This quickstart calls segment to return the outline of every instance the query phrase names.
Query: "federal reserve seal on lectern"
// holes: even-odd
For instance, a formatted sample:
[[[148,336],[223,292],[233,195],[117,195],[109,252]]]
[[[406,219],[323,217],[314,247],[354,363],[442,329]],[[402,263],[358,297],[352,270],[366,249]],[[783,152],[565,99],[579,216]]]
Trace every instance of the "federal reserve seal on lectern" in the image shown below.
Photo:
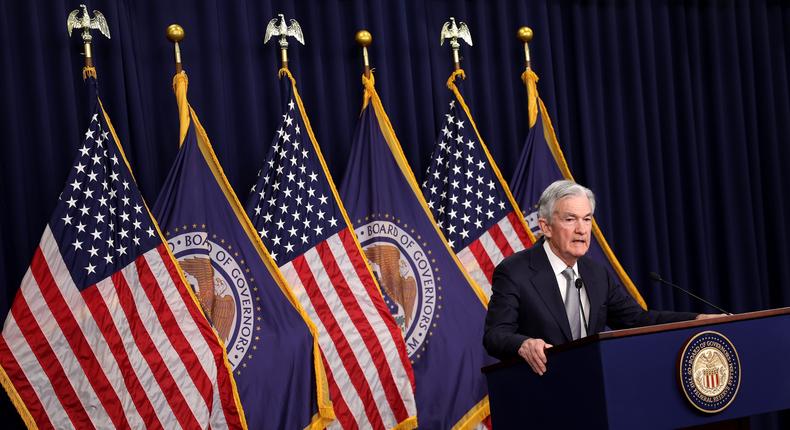
[[[682,351],[678,365],[680,386],[689,402],[697,409],[706,413],[717,413],[728,407],[735,398],[739,388],[741,377],[740,361],[736,349],[730,340],[722,334],[712,331],[704,331],[693,336],[685,345]]]

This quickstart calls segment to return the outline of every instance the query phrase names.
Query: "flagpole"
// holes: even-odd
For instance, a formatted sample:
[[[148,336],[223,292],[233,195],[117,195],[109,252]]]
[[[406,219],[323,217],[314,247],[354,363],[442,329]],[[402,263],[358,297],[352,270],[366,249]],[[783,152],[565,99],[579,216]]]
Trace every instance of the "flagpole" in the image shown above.
[[[528,119],[530,128],[534,125],[537,119],[538,109],[539,111],[537,96],[537,76],[531,68],[531,60],[529,44],[533,39],[534,34],[531,28],[526,26],[522,26],[517,31],[517,38],[524,44],[525,61],[526,67],[521,77],[527,89],[528,107]]]
[[[185,36],[185,31],[180,25],[176,24],[172,24],[167,27],[166,32],[166,36],[174,45],[175,62],[176,70],[177,75],[183,70],[179,42],[183,40]]]
[[[179,146],[184,143],[190,124],[190,108],[186,97],[187,89],[187,76],[183,69],[180,47],[179,43],[185,38],[185,30],[178,24],[171,24],[166,29],[166,38],[174,44],[175,67],[176,71],[173,80],[173,90],[175,94],[178,107],[179,119]]]
[[[288,46],[287,41],[286,43],[282,43],[280,44],[281,52],[281,68],[286,69],[288,69],[288,61],[287,48]]]
[[[373,40],[372,36],[370,32],[366,30],[361,30],[356,33],[355,38],[356,43],[362,47],[363,55],[364,69],[364,73],[365,77],[369,79],[371,75],[370,65],[368,51],[367,47],[371,45]]]
[[[85,67],[88,68],[92,68],[94,67],[92,59],[91,40],[90,36],[89,38],[85,39],[84,42],[84,53]]]
[[[531,42],[533,38],[533,30],[529,27],[523,26],[518,29],[517,33],[517,37],[524,45],[526,64],[526,68],[529,69],[531,68],[531,62],[529,46],[529,42]]]

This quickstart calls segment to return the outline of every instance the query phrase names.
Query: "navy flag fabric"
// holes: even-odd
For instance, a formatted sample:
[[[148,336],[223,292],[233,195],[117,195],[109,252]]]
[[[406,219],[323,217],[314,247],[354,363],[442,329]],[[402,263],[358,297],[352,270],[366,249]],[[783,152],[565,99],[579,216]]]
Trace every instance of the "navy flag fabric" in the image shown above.
[[[503,259],[516,252],[532,246],[534,240],[514,199],[496,164],[482,139],[461,92],[459,78],[464,79],[464,70],[458,69],[448,80],[448,86],[453,94],[422,185],[422,191],[436,221],[467,272],[490,298],[494,269]]]
[[[164,231],[169,245],[210,322],[225,345],[249,427],[253,429],[286,428],[290,429],[321,428],[334,418],[314,336],[315,328],[291,293],[273,261],[264,248],[224,174],[205,131],[187,100],[187,75],[182,71],[174,77],[174,87],[179,108],[181,131],[179,152],[153,210]]]
[[[561,149],[545,105],[538,95],[537,86],[538,76],[528,67],[521,77],[528,89],[528,100],[530,129],[512,180],[511,185],[515,199],[524,212],[525,218],[532,232],[536,237],[541,235],[538,223],[538,202],[541,194],[548,185],[557,180],[564,179],[574,180]],[[615,274],[633,297],[645,309],[646,303],[610,248],[597,223],[593,219],[593,236],[588,255],[607,266],[611,273]]]
[[[397,428],[415,428],[417,423],[413,376],[403,339],[394,320],[388,310],[353,232],[316,141],[293,77],[287,69],[282,69],[282,120],[248,202],[247,211],[258,233],[276,261],[297,298],[318,328],[319,340],[337,421],[331,427],[376,429]]]
[[[480,369],[493,361],[481,347],[487,299],[483,292],[465,272],[434,221],[387,117],[371,79],[363,77],[365,89],[365,104],[355,130],[351,156],[341,188],[342,198],[355,225],[356,233],[381,287],[383,295],[403,334],[415,375],[418,418],[422,428],[475,428],[489,415],[486,383]]]
[[[88,93],[87,129],[67,181],[7,317],[0,338],[0,380],[28,428],[246,428],[244,418],[222,344],[203,316],[139,191],[112,125],[99,99],[94,68],[84,68]]]

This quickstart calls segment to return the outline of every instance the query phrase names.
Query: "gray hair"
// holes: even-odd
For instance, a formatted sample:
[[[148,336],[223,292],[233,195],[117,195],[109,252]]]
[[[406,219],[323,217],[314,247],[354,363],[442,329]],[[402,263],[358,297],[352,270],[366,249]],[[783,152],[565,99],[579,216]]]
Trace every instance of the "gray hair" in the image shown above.
[[[555,205],[558,201],[571,196],[586,196],[590,202],[591,208],[591,212],[594,213],[595,207],[595,196],[591,190],[570,180],[558,180],[549,185],[543,192],[538,203],[539,208],[538,211],[539,218],[544,218],[550,223],[551,218]]]

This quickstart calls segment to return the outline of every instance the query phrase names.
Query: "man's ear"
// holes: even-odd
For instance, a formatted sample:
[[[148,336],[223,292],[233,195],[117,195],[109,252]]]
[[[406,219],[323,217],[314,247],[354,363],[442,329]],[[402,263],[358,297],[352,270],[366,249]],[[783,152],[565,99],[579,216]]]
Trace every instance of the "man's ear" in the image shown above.
[[[539,226],[543,234],[547,239],[551,238],[551,227],[545,218],[539,218],[538,220]]]

